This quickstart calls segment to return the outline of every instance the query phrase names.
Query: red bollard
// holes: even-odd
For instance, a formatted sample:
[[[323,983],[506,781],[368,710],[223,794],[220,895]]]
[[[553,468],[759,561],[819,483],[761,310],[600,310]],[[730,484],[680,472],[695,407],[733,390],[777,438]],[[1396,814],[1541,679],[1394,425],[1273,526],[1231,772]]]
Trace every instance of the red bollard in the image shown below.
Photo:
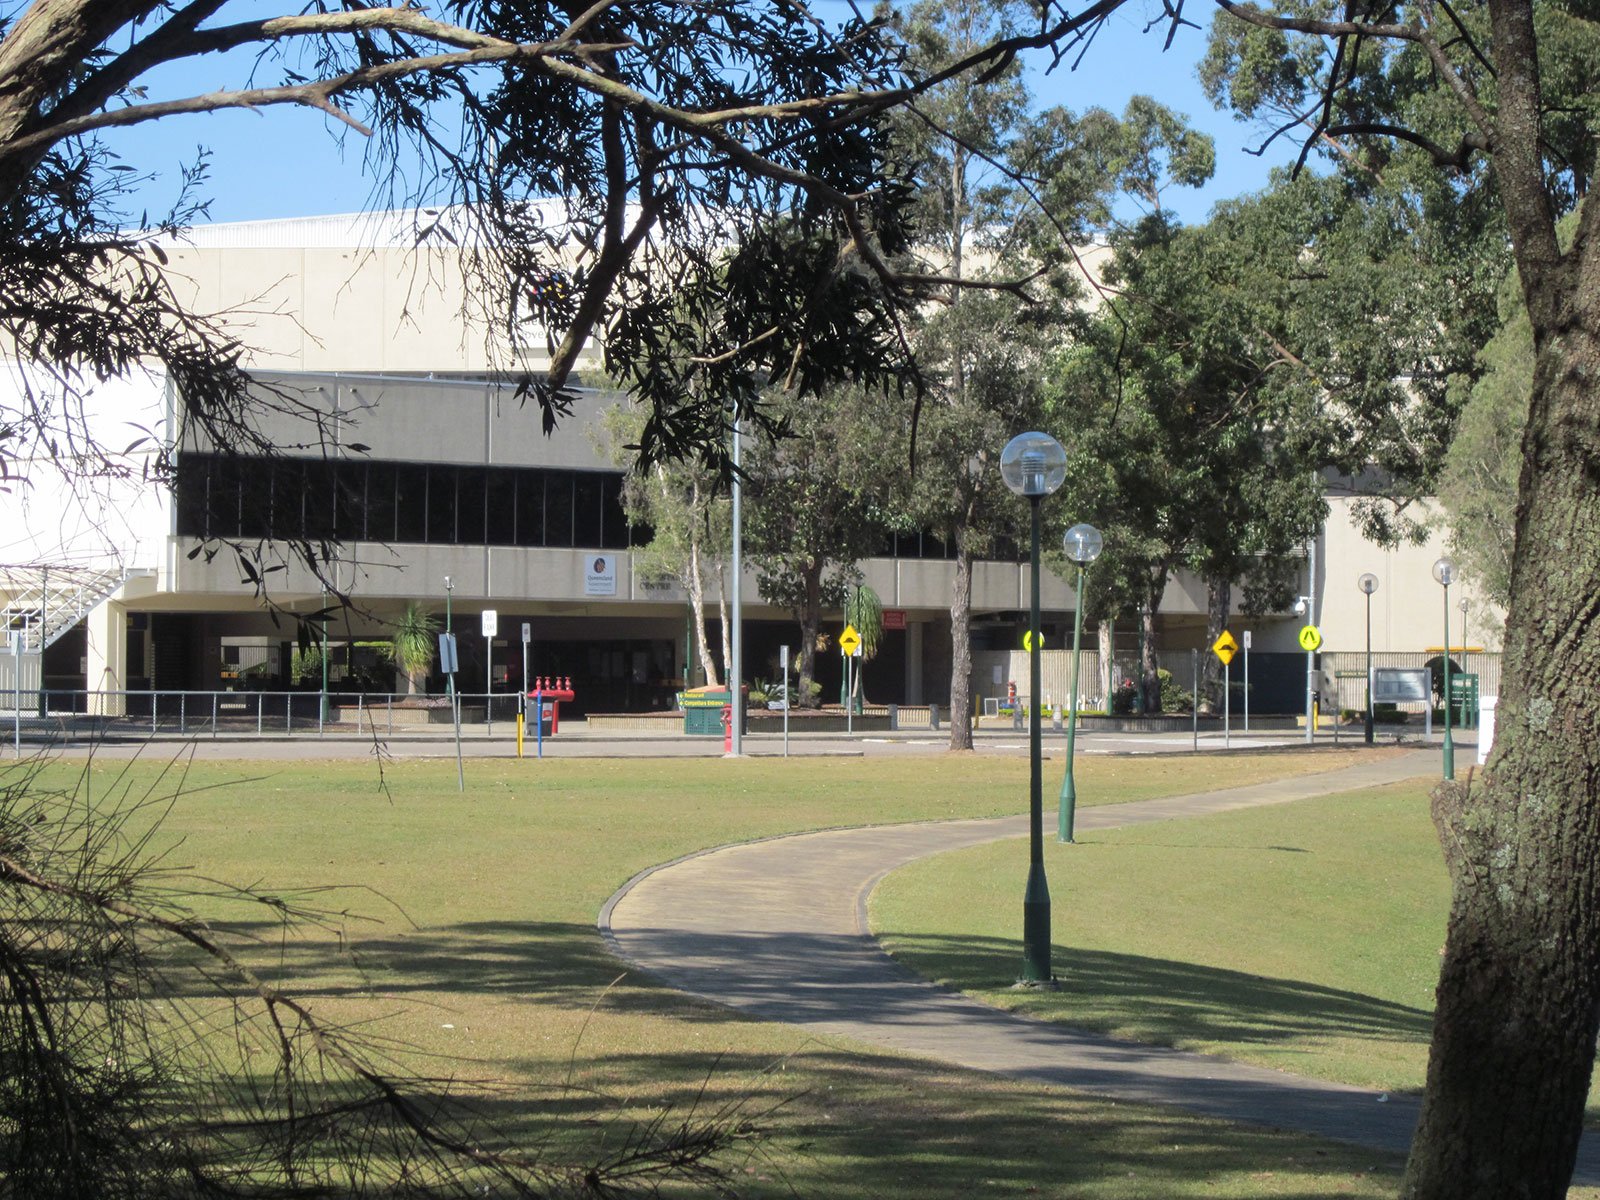
[[[732,704],[722,706],[721,718],[724,728],[724,752],[732,754]]]

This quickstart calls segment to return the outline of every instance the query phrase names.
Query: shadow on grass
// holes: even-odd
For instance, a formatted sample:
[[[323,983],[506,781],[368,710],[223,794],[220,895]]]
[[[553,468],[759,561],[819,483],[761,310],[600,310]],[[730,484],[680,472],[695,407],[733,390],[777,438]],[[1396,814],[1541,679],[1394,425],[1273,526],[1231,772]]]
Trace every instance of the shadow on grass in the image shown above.
[[[1382,1195],[1399,1163],[1390,1156],[1126,1102],[1115,1103],[877,1052],[845,1049],[815,1039],[781,1062],[749,1050],[735,1026],[783,1007],[802,1021],[823,1017],[838,1003],[872,1005],[883,1019],[910,1024],[923,1019],[914,984],[862,939],[811,935],[708,937],[673,930],[673,954],[687,956],[690,983],[706,972],[730,976],[741,986],[745,1016],[683,996],[613,958],[593,926],[568,923],[479,922],[360,940],[353,953],[365,976],[352,974],[350,955],[332,937],[280,948],[275,926],[232,926],[229,933],[258,939],[256,951],[306,997],[479,995],[600,1012],[613,1019],[602,1044],[577,1043],[568,1064],[520,1047],[495,1069],[544,1082],[482,1091],[470,1101],[476,1127],[490,1143],[540,1148],[552,1161],[587,1161],[627,1144],[644,1122],[661,1119],[666,1130],[733,1111],[761,1137],[735,1147],[728,1162],[740,1196],[915,1197],[1010,1193],[1081,1197]],[[630,1017],[682,1030],[667,1052],[627,1051]],[[973,965],[1014,971],[1015,948],[998,941],[960,947]],[[643,1039],[661,1045],[661,1025]],[[903,986],[882,988],[885,971]],[[626,969],[625,984],[605,990]]]
[[[1401,1163],[1393,1156],[1247,1126],[1234,1126],[1135,1104],[1114,1104],[1052,1089],[1027,1088],[883,1054],[850,1052],[816,1043],[777,1063],[742,1054],[608,1055],[583,1059],[570,1089],[538,1096],[499,1095],[480,1108],[486,1124],[516,1142],[541,1145],[553,1158],[584,1159],[636,1133],[638,1120],[661,1116],[665,1127],[737,1111],[756,1137],[726,1160],[739,1196],[952,1197],[999,1193],[1081,1197],[1308,1196],[1386,1194]]]
[[[292,982],[302,996],[403,999],[409,994],[484,996],[532,1002],[557,1000],[587,1009],[602,996],[609,1012],[671,1015],[680,1019],[729,1019],[659,984],[651,975],[615,958],[594,925],[557,922],[485,921],[411,930],[386,936],[363,936],[363,927],[354,927],[347,940],[330,931],[314,929],[284,939],[281,927],[271,922],[212,922],[208,927],[256,972],[271,981]],[[204,963],[204,958],[186,948],[178,949]],[[197,979],[196,995],[205,990]]]
[[[1431,1013],[1374,997],[1309,983],[1142,956],[1057,947],[1052,958],[1061,991],[1010,992],[1021,964],[1019,945],[1007,939],[879,933],[901,968],[952,990],[985,994],[991,1000],[1037,1017],[1094,1029],[1118,1028],[1160,1046],[1191,1040],[1287,1047],[1310,1036],[1425,1043],[1431,1031]],[[567,1000],[586,1007],[620,976],[627,980],[606,1002],[612,1011],[688,1015],[704,1006],[686,1006],[644,972],[617,960],[592,925],[533,921],[464,923],[354,941],[348,948],[331,937],[280,945],[276,926],[239,924],[213,927],[259,943],[254,955],[272,958],[271,975],[296,978],[312,994],[338,996],[421,993]],[[802,1024],[865,1013],[884,1023],[916,1023],[922,1002],[916,987],[883,987],[886,981],[910,983],[868,940],[832,934],[703,933],[676,929],[641,929],[622,934],[625,953],[643,946],[645,962],[674,988],[710,994],[758,1017]]]
[[[1160,958],[1057,947],[1052,962],[1061,987],[1057,992],[1006,993],[1004,1003],[1033,1016],[1096,1029],[1116,1028],[1163,1046],[1198,1041],[1284,1047],[1313,1036],[1351,1038],[1379,1042],[1426,1043],[1431,1033],[1432,1013],[1367,995],[1297,980],[1269,977]],[[1008,986],[1021,960],[1018,944],[1003,939],[920,935],[879,931],[880,939],[900,963],[919,974],[954,990],[988,994]]]

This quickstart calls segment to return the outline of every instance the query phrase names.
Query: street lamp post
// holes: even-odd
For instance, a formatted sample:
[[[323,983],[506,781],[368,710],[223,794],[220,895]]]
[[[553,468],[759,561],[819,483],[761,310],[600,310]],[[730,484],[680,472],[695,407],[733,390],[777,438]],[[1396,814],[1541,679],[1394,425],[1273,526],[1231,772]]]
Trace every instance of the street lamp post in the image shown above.
[[[1441,558],[1434,563],[1432,570],[1433,576],[1443,589],[1444,601],[1444,644],[1443,667],[1444,693],[1444,737],[1442,757],[1442,777],[1446,780],[1454,780],[1454,750],[1451,719],[1451,686],[1448,589],[1455,576],[1455,565],[1447,558]]]
[[[1070,721],[1067,734],[1066,768],[1058,805],[1058,841],[1074,842],[1075,802],[1074,757],[1075,735],[1079,698],[1079,660],[1081,641],[1084,577],[1086,569],[1099,555],[1103,547],[1103,536],[1090,524],[1079,524],[1068,530],[1064,537],[1063,544],[1066,555],[1078,567],[1075,606],[1070,705]]]
[[[1066,453],[1054,438],[1044,433],[1029,432],[1012,439],[1002,451],[999,462],[1002,479],[1010,490],[1029,499],[1031,513],[1030,696],[1030,869],[1024,898],[1023,971],[1019,982],[1025,985],[1049,985],[1053,979],[1050,967],[1051,933],[1050,903],[1043,863],[1041,733],[1041,681],[1039,615],[1040,601],[1040,502],[1060,486],[1066,475]]]
[[[320,657],[321,661],[321,691],[319,709],[319,732],[329,719],[328,685],[329,681],[327,618],[327,589],[325,585],[322,590],[321,635]]]
[[[1306,740],[1308,745],[1314,743],[1315,723],[1315,714],[1313,694],[1314,686],[1313,674],[1314,666],[1314,652],[1307,649],[1306,658]],[[1294,610],[1296,614],[1304,616],[1309,624],[1314,624],[1310,596],[1303,595],[1297,598]]]
[[[1366,686],[1365,709],[1365,743],[1369,745],[1374,744],[1374,720],[1372,695],[1371,602],[1371,595],[1378,589],[1379,583],[1378,577],[1371,573],[1363,573],[1358,580],[1358,587],[1366,596]]]
[[[443,582],[446,593],[446,623],[444,632],[448,636],[453,633],[451,622],[451,599],[453,591],[453,584],[451,576],[445,574]],[[446,671],[447,693],[452,711],[454,711],[453,673]]]

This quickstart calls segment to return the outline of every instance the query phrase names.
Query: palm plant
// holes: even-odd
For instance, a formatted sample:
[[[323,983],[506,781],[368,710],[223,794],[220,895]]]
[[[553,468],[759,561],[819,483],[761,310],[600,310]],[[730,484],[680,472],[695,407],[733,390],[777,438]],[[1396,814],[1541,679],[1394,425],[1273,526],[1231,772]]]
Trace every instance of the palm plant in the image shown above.
[[[883,631],[883,614],[881,598],[871,586],[862,585],[854,589],[845,605],[843,614],[846,624],[854,627],[861,638],[860,656],[862,664],[875,657],[881,643]],[[854,674],[851,701],[858,709],[864,702],[864,691],[859,668]]]
[[[426,672],[432,664],[439,625],[437,615],[416,600],[408,602],[399,620],[392,625],[390,642],[393,661],[407,678],[407,695],[416,695],[418,690],[418,676]]]

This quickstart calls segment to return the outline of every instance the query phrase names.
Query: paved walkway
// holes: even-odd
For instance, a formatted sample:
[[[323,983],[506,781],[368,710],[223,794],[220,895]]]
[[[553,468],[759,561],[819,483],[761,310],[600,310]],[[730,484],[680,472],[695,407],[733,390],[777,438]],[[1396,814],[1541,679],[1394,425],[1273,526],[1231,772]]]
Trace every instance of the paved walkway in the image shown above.
[[[885,1046],[957,1065],[1118,1099],[1175,1106],[1224,1119],[1299,1130],[1403,1155],[1417,1116],[1416,1101],[1179,1051],[1107,1039],[992,1009],[916,978],[882,953],[867,930],[866,899],[882,875],[917,858],[1004,838],[1027,836],[1027,817],[1022,816],[808,833],[714,850],[643,872],[608,901],[599,918],[602,932],[618,955],[680,990],[721,1003],[753,1016]],[[1225,791],[1078,810],[1078,829],[1088,831],[1271,804],[1383,785],[1435,773],[1437,752],[1418,751],[1347,769]],[[1600,1181],[1600,1154],[1587,1138],[1575,1182]]]

